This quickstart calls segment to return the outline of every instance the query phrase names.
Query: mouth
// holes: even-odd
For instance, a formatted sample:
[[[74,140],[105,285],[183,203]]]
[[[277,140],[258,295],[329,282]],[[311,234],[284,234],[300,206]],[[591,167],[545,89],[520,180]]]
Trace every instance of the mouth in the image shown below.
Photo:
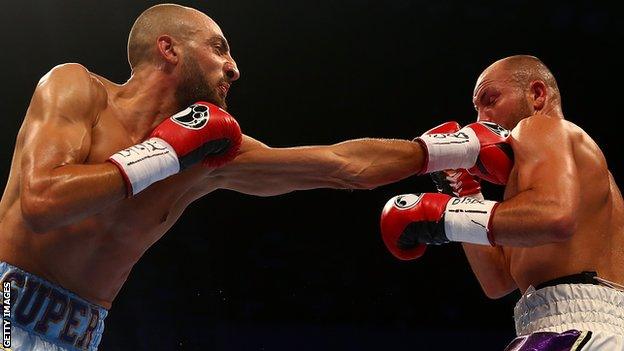
[[[218,85],[219,96],[220,94],[222,98],[224,98],[226,97],[230,87],[230,84],[228,83],[222,83]]]

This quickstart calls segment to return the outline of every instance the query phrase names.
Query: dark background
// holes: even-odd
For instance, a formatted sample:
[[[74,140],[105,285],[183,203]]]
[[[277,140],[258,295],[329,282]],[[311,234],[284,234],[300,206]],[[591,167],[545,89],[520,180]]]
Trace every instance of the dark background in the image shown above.
[[[458,244],[430,248],[424,257],[414,262],[398,262],[385,250],[378,231],[378,216],[386,200],[397,193],[434,190],[427,177],[415,178],[371,191],[315,190],[263,199],[220,190],[192,205],[172,230],[139,261],[109,314],[101,350],[454,350],[501,350],[514,335],[512,311],[518,292],[495,302],[485,298]],[[239,120],[244,132],[272,146],[328,144],[359,137],[411,138],[444,121],[454,119],[464,124],[476,119],[470,99],[477,75],[494,60],[523,52],[541,57],[559,80],[566,118],[583,127],[602,146],[617,181],[622,182],[620,135],[622,62],[618,53],[624,36],[619,12],[608,2],[440,1],[230,1],[180,2],[204,11],[219,23],[230,43],[243,76],[230,90],[229,110]],[[0,173],[6,181],[16,134],[38,79],[54,66],[66,62],[80,62],[93,71],[121,84],[130,77],[125,52],[128,31],[138,14],[156,1],[40,1],[2,2],[0,24],[3,36],[0,127],[2,138]],[[496,197],[501,190],[487,186],[485,193]]]

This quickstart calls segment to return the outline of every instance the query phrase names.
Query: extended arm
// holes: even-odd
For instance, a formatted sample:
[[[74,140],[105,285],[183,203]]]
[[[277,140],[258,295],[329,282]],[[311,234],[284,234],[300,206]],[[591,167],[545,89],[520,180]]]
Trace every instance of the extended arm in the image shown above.
[[[271,148],[249,137],[245,137],[241,149],[241,154],[231,163],[213,172],[214,176],[220,178],[222,187],[240,192],[263,196],[277,195],[297,190],[320,188],[353,189],[369,189],[400,180],[419,172],[423,166],[425,159],[424,151],[418,143],[402,140],[374,139],[358,139],[327,146],[313,146],[286,148]]]

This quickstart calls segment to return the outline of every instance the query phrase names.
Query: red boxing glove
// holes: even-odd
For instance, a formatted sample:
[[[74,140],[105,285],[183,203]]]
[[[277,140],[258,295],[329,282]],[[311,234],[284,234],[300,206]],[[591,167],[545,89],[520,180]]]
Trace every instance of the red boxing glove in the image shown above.
[[[235,119],[224,110],[217,106],[206,102],[198,102],[167,119],[157,126],[150,136],[164,140],[172,146],[178,157],[182,170],[203,160],[203,164],[212,167],[218,167],[234,159],[242,141],[242,134],[239,126]]]
[[[426,133],[417,139],[427,151],[426,165],[424,169],[424,174],[449,169],[468,169],[473,174],[495,184],[506,184],[510,172],[513,166],[513,153],[508,143],[509,131],[493,123],[487,122],[475,122],[457,131],[452,131],[453,124],[447,123],[433,129],[433,131],[438,131],[442,133]]]
[[[465,196],[477,197],[483,199],[480,192],[481,188],[478,180],[464,169],[459,169],[457,170],[451,170],[437,171],[430,174],[431,177],[438,191],[438,192],[452,196],[456,196],[460,197]],[[431,134],[445,134],[457,132],[461,128],[459,124],[453,120],[449,122],[446,122],[423,133],[424,135]]]
[[[483,200],[483,197],[481,193],[481,188],[479,180],[465,169],[460,169],[456,170],[450,170],[434,172],[430,174],[431,177],[439,193],[448,194],[446,195],[461,197],[474,197]]]
[[[424,135],[439,134],[445,134],[454,133],[458,131],[461,127],[456,121],[449,121],[441,124],[423,133],[423,137]]]
[[[491,201],[484,201],[469,197],[456,198],[443,194],[424,193],[426,194],[409,194],[396,196],[387,202],[381,214],[381,231],[383,240],[386,246],[393,255],[402,260],[410,260],[418,258],[424,253],[427,244],[442,244],[452,241],[466,242],[484,245],[493,245],[494,242],[489,229],[491,217],[498,203]]]
[[[396,196],[388,201],[382,211],[380,223],[383,242],[390,252],[397,258],[403,260],[412,260],[421,257],[425,251],[427,242],[422,242],[414,232],[421,232],[422,226],[429,226],[434,235],[440,243],[449,242],[443,232],[444,228],[442,220],[445,208],[450,196],[443,194],[407,194]]]
[[[476,122],[466,126],[466,128],[472,128],[479,139],[480,145],[480,150],[474,167],[469,168],[468,172],[494,184],[505,185],[507,182],[514,163],[514,157],[512,149],[507,140],[510,134],[508,130],[494,123],[488,122]]]
[[[241,130],[236,120],[225,111],[213,104],[202,102],[198,102],[165,120],[155,128],[148,140],[120,151],[116,153],[109,158],[120,170],[126,182],[129,196],[136,194],[153,183],[177,173],[181,170],[200,162],[211,167],[219,166],[231,160],[236,156],[242,140]]]

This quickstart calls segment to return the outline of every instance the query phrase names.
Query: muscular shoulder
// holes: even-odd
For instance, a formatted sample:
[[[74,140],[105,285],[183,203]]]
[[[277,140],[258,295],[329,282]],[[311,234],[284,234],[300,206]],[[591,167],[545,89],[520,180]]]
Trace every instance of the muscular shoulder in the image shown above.
[[[526,118],[519,122],[517,126],[512,130],[512,134],[516,139],[520,137],[529,137],[535,135],[539,136],[551,134],[554,129],[565,133],[568,122],[563,119],[541,114],[537,114]]]
[[[512,143],[521,145],[527,142],[546,142],[555,146],[563,147],[562,143],[573,142],[571,143],[587,142],[590,138],[581,128],[570,122],[564,119],[540,114],[523,119],[511,132],[512,138]]]
[[[75,63],[67,63],[55,67],[40,79],[34,94],[31,104],[31,108],[39,108],[43,110],[54,110],[59,112],[60,116],[69,119],[95,119],[101,110],[106,106],[107,100],[107,93],[105,87],[99,79],[82,65]]]
[[[529,162],[547,159],[551,157],[567,157],[573,159],[581,168],[589,168],[601,172],[606,171],[606,161],[602,152],[599,147],[589,135],[581,128],[566,120],[545,115],[535,115],[522,120],[512,131],[511,145],[514,151],[515,159],[520,162],[525,161]]]
[[[568,145],[571,138],[575,138],[577,128],[571,128],[572,124],[563,119],[546,115],[534,115],[524,119],[511,131],[511,143],[515,152],[523,150],[533,151],[533,147],[542,147],[546,145],[554,147],[562,147]]]

